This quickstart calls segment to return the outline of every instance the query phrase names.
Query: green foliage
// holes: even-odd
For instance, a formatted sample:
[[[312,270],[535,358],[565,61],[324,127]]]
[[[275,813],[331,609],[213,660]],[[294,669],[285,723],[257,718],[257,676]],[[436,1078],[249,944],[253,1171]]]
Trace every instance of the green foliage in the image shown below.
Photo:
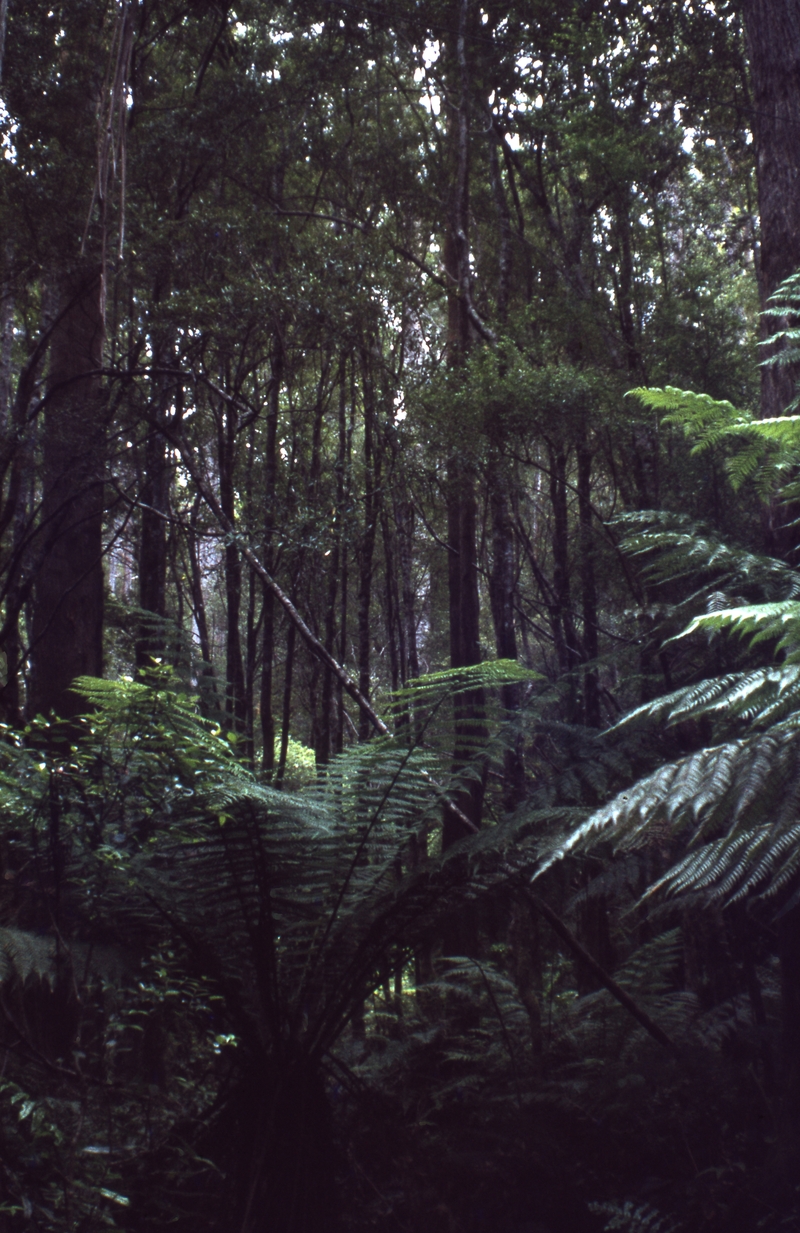
[[[717,597],[711,611],[694,617],[676,640],[731,631],[749,639],[750,648],[770,647],[770,663],[744,671],[701,680],[634,709],[618,723],[616,731],[653,729],[705,722],[717,741],[677,761],[666,761],[596,810],[544,858],[543,869],[570,852],[589,848],[601,838],[611,840],[620,852],[649,846],[665,833],[679,838],[685,850],[676,863],[651,885],[648,893],[699,894],[724,904],[750,897],[785,896],[793,889],[800,866],[796,806],[800,790],[800,680],[797,661],[798,616],[797,575],[780,562],[737,552],[685,529],[664,531],[662,518],[626,540],[629,552],[651,554],[650,573],[663,580],[688,575],[695,581],[711,574],[715,588],[721,585],[788,596],[779,600],[728,607],[719,592],[703,587],[692,596]]]
[[[595,1203],[590,1205],[590,1210],[601,1216],[609,1217],[603,1231],[622,1230],[626,1233],[679,1233],[683,1226],[671,1218],[664,1215],[649,1204],[637,1204],[627,1201],[621,1204],[615,1203]]]
[[[725,453],[725,468],[734,491],[738,492],[746,482],[751,482],[760,498],[769,499],[780,490],[785,501],[794,499],[796,492],[795,468],[800,458],[800,416],[787,414],[776,418],[758,418],[750,412],[737,410],[730,402],[668,386],[662,389],[638,388],[627,392],[652,409],[663,413],[661,422],[679,427],[692,445],[692,454],[702,454],[722,447]],[[781,352],[771,362],[783,362],[788,352]],[[784,337],[779,333],[771,341]]]
[[[88,1032],[94,1014],[115,1064],[96,1074],[97,1097],[111,1101],[113,1135],[123,1138],[136,1101],[124,1053],[157,1068],[158,1084],[167,1084],[165,1058],[145,1041],[182,1030],[188,1053],[169,1065],[170,1078],[157,1118],[167,1194],[175,1187],[174,1210],[185,1218],[192,1204],[181,1192],[198,1167],[199,1141],[177,1151],[177,1102],[170,1094],[199,1070],[206,1074],[195,1090],[198,1126],[240,1117],[250,1089],[239,1084],[254,1065],[281,1081],[297,1067],[313,1080],[354,1014],[388,969],[424,944],[443,917],[515,875],[532,853],[497,859],[513,838],[500,827],[437,857],[428,854],[428,840],[440,827],[442,804],[460,790],[460,776],[434,748],[387,737],[349,749],[300,793],[279,792],[263,784],[239,763],[236,739],[202,716],[170,670],[161,666],[134,680],[77,682],[91,710],[75,729],[38,721],[20,742],[6,744],[1,790],[18,864],[37,859],[41,886],[28,905],[29,921],[45,930],[44,938],[6,929],[0,937],[3,984],[30,1000],[30,974],[40,971],[57,999],[75,979],[80,991],[79,1032]],[[445,674],[410,691],[423,702],[428,731],[444,705],[466,688],[531,678],[512,664]],[[101,1190],[128,1199],[140,1213],[146,1206],[134,1157],[113,1146]],[[39,1046],[64,1070],[64,1084],[81,1084],[81,1066],[69,1064],[69,1049],[81,1051],[74,1038],[57,1062],[53,1043]],[[57,879],[59,894],[55,920],[48,906],[47,886]],[[220,1187],[203,1164],[209,1202]],[[232,1169],[228,1136],[217,1167]],[[94,1009],[98,998],[116,1001],[114,1013]],[[76,1186],[80,1184],[80,1145],[74,1146]],[[85,1114],[91,1127],[97,1115],[91,1100]],[[131,1042],[143,1028],[142,1056]],[[238,1080],[223,1098],[232,1071]],[[104,1055],[93,1044],[93,1066]]]

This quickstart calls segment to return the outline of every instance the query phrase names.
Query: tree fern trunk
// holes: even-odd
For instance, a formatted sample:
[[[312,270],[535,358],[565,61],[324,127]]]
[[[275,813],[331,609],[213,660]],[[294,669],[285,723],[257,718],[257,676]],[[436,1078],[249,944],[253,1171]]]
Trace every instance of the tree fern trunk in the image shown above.
[[[230,1233],[335,1233],[340,1227],[335,1172],[336,1159],[330,1110],[320,1077],[304,1059],[292,1063],[271,1066],[265,1075],[252,1075],[243,1084],[238,1098],[237,1157],[231,1177],[235,1193]]]

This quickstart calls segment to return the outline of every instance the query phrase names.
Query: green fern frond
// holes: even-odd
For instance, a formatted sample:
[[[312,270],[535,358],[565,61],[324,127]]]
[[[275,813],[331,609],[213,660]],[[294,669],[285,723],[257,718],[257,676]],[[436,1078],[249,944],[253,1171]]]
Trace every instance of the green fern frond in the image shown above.
[[[638,511],[617,517],[612,524],[624,532],[620,547],[629,555],[650,557],[645,566],[647,574],[655,580],[670,580],[690,577],[707,586],[714,582],[717,588],[722,584],[726,590],[743,591],[763,600],[782,600],[800,597],[800,574],[782,561],[732,546],[720,540],[703,526],[684,516],[664,511]]]
[[[646,1203],[635,1206],[632,1202],[628,1201],[621,1204],[609,1202],[588,1204],[589,1210],[595,1214],[610,1217],[604,1228],[604,1233],[616,1230],[625,1233],[681,1233],[683,1226],[672,1218],[664,1215],[655,1208]]]
[[[684,429],[688,435],[700,437],[697,448],[703,448],[710,443],[715,434],[725,430],[731,425],[750,421],[750,413],[739,411],[728,400],[716,400],[705,394],[699,394],[668,386],[663,388],[652,388],[640,387],[627,392],[626,397],[636,397],[648,408],[668,413],[662,417],[664,422],[676,424]]]
[[[786,651],[786,663],[796,663],[800,657],[800,602],[792,599],[767,604],[749,605],[712,612],[696,616],[685,630],[677,637],[686,637],[699,630],[710,631],[730,630],[744,637],[749,637],[751,646],[766,641],[777,639],[776,651]]]
[[[589,847],[600,838],[612,839],[617,847],[623,849],[647,843],[654,828],[661,826],[674,833],[685,832],[693,842],[700,842],[716,829],[734,836],[769,819],[782,829],[794,823],[800,786],[800,735],[789,728],[711,747],[660,768],[618,795],[609,803],[595,812],[545,859],[539,873],[567,853]]]

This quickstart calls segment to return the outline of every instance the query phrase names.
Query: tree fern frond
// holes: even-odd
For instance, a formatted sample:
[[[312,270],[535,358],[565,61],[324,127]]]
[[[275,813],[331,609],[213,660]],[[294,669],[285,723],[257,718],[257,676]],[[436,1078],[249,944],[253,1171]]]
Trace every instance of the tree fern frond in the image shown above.
[[[34,974],[51,983],[55,978],[56,945],[54,938],[41,936],[11,928],[1,928],[0,933],[0,985],[14,977],[24,983],[30,975]]]
[[[690,578],[724,583],[727,588],[746,593],[754,598],[769,600],[800,598],[800,574],[780,560],[740,549],[724,542],[702,525],[683,515],[677,515],[669,511],[636,511],[616,517],[612,525],[624,531],[620,547],[630,555],[650,557],[646,564],[647,573],[655,580]]]
[[[649,1204],[640,1204],[635,1206],[632,1202],[627,1201],[621,1204],[610,1202],[592,1203],[588,1205],[590,1211],[597,1215],[610,1217],[604,1227],[604,1233],[616,1230],[622,1233],[680,1233],[684,1226],[674,1219],[663,1214]]]
[[[689,625],[678,637],[686,637],[699,630],[716,632],[722,630],[729,630],[744,637],[749,637],[751,646],[778,638],[776,651],[786,651],[786,663],[796,663],[800,657],[800,603],[796,600],[785,600],[780,602],[735,607],[696,616]]]
[[[654,410],[667,412],[662,418],[664,422],[675,424],[684,428],[686,433],[700,438],[701,447],[709,443],[713,436],[731,425],[749,421],[751,417],[749,413],[738,410],[728,400],[715,400],[708,395],[681,390],[675,387],[668,386],[663,388],[640,387],[628,391],[625,397],[636,397],[646,406]]]
[[[667,764],[618,795],[609,804],[597,810],[544,858],[536,876],[569,852],[589,847],[601,837],[612,839],[618,849],[646,844],[659,826],[686,833],[689,840],[699,844],[717,829],[732,838],[763,824],[769,818],[778,835],[795,822],[797,794],[800,790],[800,736],[795,731],[775,731],[705,749],[676,762]]]

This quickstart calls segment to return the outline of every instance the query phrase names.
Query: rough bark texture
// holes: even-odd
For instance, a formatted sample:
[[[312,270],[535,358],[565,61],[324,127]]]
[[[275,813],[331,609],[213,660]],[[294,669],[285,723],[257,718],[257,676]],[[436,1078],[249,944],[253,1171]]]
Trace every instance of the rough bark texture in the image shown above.
[[[448,325],[447,362],[454,369],[463,363],[471,343],[469,240],[469,77],[467,59],[467,37],[470,15],[469,0],[460,0],[453,13],[454,35],[448,131],[451,171],[451,201],[444,247],[444,262],[448,284]],[[467,456],[455,450],[448,461],[446,489],[448,529],[448,576],[451,667],[457,668],[480,663],[479,597],[476,537],[478,512],[473,469]],[[454,770],[458,770],[471,760],[484,711],[483,690],[464,691],[455,699],[455,727]],[[460,810],[474,826],[480,825],[484,788],[483,777],[473,779],[455,800]],[[442,843],[445,849],[468,833],[463,821],[452,809],[444,808]]]
[[[103,588],[102,543],[104,444],[104,407],[99,379],[103,346],[102,275],[97,265],[72,271],[62,282],[58,320],[52,334],[48,382],[42,439],[43,473],[40,542],[42,557],[34,592],[30,713],[55,711],[66,718],[76,714],[85,704],[68,690],[75,676],[102,674]]]
[[[597,590],[594,563],[595,549],[592,526],[591,483],[592,452],[583,444],[577,447],[579,521],[580,525],[580,540],[583,634],[583,657],[591,664],[598,658],[598,629]],[[590,727],[601,727],[599,684],[596,667],[589,667],[584,670],[584,723]]]
[[[163,337],[156,340],[153,350],[153,367],[157,375],[153,377],[147,438],[145,444],[144,474],[141,491],[141,515],[138,568],[139,572],[139,603],[141,608],[161,618],[166,617],[167,529],[166,517],[169,502],[170,470],[167,457],[167,443],[161,428],[175,394],[173,378],[164,374],[172,362],[174,347],[171,338]],[[144,623],[137,642],[136,653],[138,666],[146,665],[152,657],[163,652],[163,636]]]
[[[274,570],[274,538],[276,513],[277,457],[277,435],[281,384],[283,376],[283,348],[280,332],[276,331],[271,375],[272,379],[266,424],[266,437],[264,467],[265,499],[264,566],[271,574]],[[262,616],[262,674],[260,698],[260,715],[263,746],[262,761],[263,770],[271,775],[275,764],[274,746],[276,733],[273,709],[273,695],[275,632],[275,599],[269,588],[264,588]]]
[[[235,543],[227,542],[224,549],[224,570],[227,618],[226,625],[226,711],[239,732],[245,728],[246,694],[240,627],[242,588],[242,566],[239,550]],[[234,476],[236,456],[237,415],[229,403],[220,419],[219,442],[220,505],[231,526],[235,526],[235,491]]]
[[[370,625],[374,551],[378,520],[381,461],[381,451],[375,439],[375,419],[374,394],[367,352],[364,348],[362,355],[364,382],[364,468],[365,484],[364,507],[364,525],[359,554],[358,606],[357,612],[359,672],[359,691],[369,700],[371,683],[370,663],[372,639]],[[359,717],[359,740],[367,740],[372,733],[368,718],[362,713]]]
[[[517,643],[514,616],[516,581],[513,522],[506,470],[498,463],[491,467],[489,476],[492,525],[492,563],[489,585],[497,654],[499,658],[517,660]],[[510,811],[523,799],[525,787],[521,737],[517,736],[505,751],[503,804]],[[519,709],[521,698],[521,687],[515,683],[501,687],[501,699],[504,710],[509,715]]]
[[[742,4],[750,66],[761,234],[759,272],[761,298],[763,303],[784,279],[800,268],[800,4],[795,0],[744,0]],[[764,417],[781,415],[793,396],[794,374],[786,367],[770,366],[762,369],[761,412]]]

